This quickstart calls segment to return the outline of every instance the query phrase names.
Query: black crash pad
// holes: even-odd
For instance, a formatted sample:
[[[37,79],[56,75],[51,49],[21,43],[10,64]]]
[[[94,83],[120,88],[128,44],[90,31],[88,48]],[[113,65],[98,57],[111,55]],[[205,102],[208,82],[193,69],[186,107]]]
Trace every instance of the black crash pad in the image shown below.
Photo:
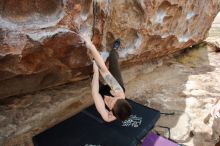
[[[104,122],[99,114],[93,105],[76,115],[41,133],[33,137],[33,141],[35,146],[136,146],[140,141],[154,126],[160,116],[160,112],[129,100],[127,101],[132,105],[133,109],[132,115],[128,119],[124,121],[119,121],[117,120],[113,122],[109,123]]]

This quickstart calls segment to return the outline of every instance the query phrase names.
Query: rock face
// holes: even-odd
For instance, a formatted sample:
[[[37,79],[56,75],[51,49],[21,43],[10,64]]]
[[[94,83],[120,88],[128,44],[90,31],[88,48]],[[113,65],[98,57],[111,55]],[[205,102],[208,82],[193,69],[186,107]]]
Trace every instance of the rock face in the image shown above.
[[[185,0],[181,1],[173,0],[140,0],[136,1],[130,0],[111,1],[73,0],[47,0],[46,2],[42,0],[0,0],[0,98],[4,98],[10,96],[30,92],[65,83],[73,80],[77,80],[91,73],[91,63],[86,54],[87,50],[78,34],[81,32],[87,32],[91,37],[94,43],[100,51],[107,51],[111,49],[112,43],[115,38],[122,38],[122,48],[119,52],[122,63],[125,66],[135,62],[148,60],[166,55],[204,40],[213,20],[220,8],[219,0],[195,0],[189,1]]]

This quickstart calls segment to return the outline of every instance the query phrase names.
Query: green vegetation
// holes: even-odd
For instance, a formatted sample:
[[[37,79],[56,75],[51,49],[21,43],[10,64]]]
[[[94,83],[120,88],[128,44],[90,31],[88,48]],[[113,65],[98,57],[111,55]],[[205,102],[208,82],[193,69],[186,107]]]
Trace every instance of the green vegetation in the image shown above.
[[[204,42],[197,44],[190,47],[188,47],[182,51],[177,55],[175,55],[175,57],[176,61],[189,66],[191,67],[195,67],[202,64],[204,65],[209,64],[208,55],[207,46],[208,45]]]

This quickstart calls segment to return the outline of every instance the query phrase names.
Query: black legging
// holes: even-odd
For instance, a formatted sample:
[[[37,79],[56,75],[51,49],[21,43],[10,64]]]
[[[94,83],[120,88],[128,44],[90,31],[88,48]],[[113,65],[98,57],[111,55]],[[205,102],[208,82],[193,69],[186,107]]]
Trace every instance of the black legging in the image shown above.
[[[108,59],[109,63],[109,70],[110,72],[113,76],[118,82],[120,84],[124,91],[125,91],[124,85],[122,77],[120,70],[120,67],[118,61],[119,56],[117,51],[114,49],[113,48],[110,52]],[[100,83],[100,86],[104,85],[100,82],[99,83]]]

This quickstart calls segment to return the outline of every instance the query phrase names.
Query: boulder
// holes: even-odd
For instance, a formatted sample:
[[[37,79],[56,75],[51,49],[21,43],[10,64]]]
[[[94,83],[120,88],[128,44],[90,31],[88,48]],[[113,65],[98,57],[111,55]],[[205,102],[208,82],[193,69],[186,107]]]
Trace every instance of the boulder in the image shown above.
[[[109,1],[93,0],[49,0],[45,1],[41,0],[0,0],[0,99],[15,95],[31,92],[81,79],[88,76],[92,71],[91,62],[87,54],[87,49],[79,35],[80,32],[85,32],[89,35],[99,51],[109,51],[112,46],[112,42],[117,38],[121,38],[122,42],[122,47],[118,50],[121,62],[123,67],[140,62],[142,62],[167,55],[200,42],[206,38],[209,29],[220,8],[219,0],[193,0],[189,1],[185,0],[181,1],[173,0],[139,0],[135,1],[131,0]]]

